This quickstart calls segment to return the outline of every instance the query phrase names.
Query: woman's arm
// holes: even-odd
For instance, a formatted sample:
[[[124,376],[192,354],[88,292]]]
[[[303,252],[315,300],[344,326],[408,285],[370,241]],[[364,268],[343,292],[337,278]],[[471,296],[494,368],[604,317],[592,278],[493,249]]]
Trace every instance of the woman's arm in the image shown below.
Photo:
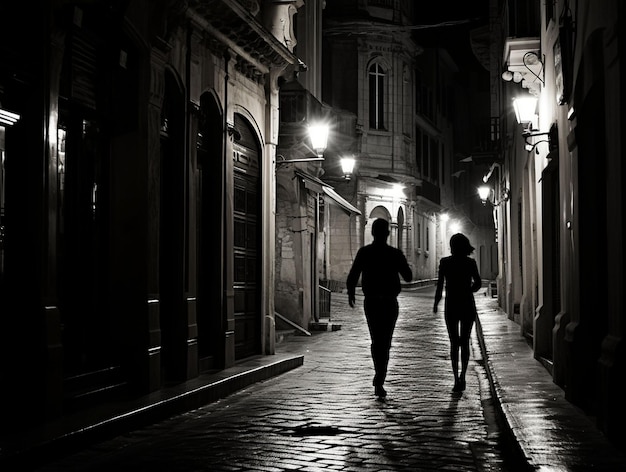
[[[437,308],[442,296],[444,281],[444,274],[442,261],[440,261],[438,273],[438,278],[435,295],[434,303],[433,312],[437,312]]]
[[[474,259],[470,259],[472,260],[472,290],[473,292],[477,292],[482,286],[482,281],[478,270],[476,261]]]

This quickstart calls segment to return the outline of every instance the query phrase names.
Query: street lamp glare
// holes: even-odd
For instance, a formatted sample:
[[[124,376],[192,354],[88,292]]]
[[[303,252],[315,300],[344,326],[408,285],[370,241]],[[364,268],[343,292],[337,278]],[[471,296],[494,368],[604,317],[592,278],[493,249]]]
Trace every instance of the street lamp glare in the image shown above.
[[[484,202],[486,202],[489,197],[491,191],[490,187],[486,186],[481,186],[478,188],[478,192],[480,199]]]
[[[353,172],[355,164],[355,159],[350,157],[345,157],[340,159],[341,166],[343,175],[346,180],[349,180]]]
[[[515,111],[515,115],[518,123],[522,124],[527,123],[533,123],[535,119],[537,103],[538,99],[532,96],[527,96],[523,97],[518,97],[513,100],[513,106]]]
[[[326,149],[328,140],[329,128],[326,124],[319,123],[317,124],[313,124],[308,127],[309,136],[311,141],[311,144],[313,149],[320,158]]]

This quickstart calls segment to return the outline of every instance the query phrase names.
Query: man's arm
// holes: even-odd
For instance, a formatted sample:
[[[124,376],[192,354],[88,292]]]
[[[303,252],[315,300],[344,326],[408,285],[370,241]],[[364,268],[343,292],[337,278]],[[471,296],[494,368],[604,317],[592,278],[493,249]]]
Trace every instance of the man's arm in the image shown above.
[[[406,282],[410,282],[412,279],[412,271],[410,267],[406,258],[403,253],[400,253],[400,268],[399,272],[400,274]]]
[[[359,250],[356,256],[350,271],[348,275],[346,283],[348,295],[348,299],[350,307],[354,307],[355,303],[355,294],[356,286],[360,276],[362,269],[362,265],[361,260],[363,251]]]

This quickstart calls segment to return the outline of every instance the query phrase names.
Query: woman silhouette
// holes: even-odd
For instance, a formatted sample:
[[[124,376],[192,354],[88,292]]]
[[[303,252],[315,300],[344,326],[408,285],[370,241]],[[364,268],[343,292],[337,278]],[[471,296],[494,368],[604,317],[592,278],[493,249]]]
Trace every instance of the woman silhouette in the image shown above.
[[[446,295],[445,300],[444,315],[450,342],[450,354],[454,379],[453,391],[457,392],[465,390],[465,377],[468,365],[470,350],[469,343],[471,331],[477,315],[474,297],[473,293],[478,291],[481,287],[481,281],[476,262],[473,258],[468,257],[474,250],[468,238],[460,232],[451,237],[450,242],[451,256],[445,257],[440,260],[439,271],[434,303],[433,312],[436,313],[438,305],[441,299],[445,280]],[[458,371],[458,364],[459,348],[461,352],[461,372]]]

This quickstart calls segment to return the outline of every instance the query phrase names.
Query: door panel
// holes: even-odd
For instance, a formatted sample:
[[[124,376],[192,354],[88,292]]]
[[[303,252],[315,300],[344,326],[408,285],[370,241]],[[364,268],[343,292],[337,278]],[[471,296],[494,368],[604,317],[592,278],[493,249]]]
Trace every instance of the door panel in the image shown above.
[[[237,172],[235,176],[234,250],[234,264],[235,354],[236,358],[246,357],[258,353],[260,346],[260,289],[258,269],[257,233],[258,213],[256,193],[258,186],[253,177]]]
[[[259,240],[260,236],[259,226],[261,222],[260,201],[259,196],[261,191],[259,177],[259,145],[255,134],[245,119],[239,115],[235,115],[235,126],[238,132],[233,146],[234,168],[233,196],[234,212],[233,216],[234,280],[235,359],[241,358],[260,353],[261,345],[261,291],[262,287],[260,275],[261,257]]]

